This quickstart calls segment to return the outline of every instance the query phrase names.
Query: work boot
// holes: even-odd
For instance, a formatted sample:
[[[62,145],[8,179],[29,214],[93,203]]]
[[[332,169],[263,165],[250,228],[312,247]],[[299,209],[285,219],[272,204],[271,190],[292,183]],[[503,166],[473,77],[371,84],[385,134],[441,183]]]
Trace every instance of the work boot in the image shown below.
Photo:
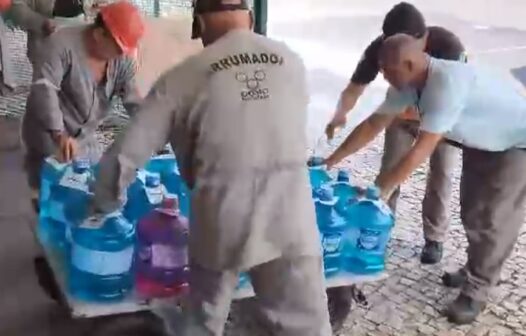
[[[441,261],[443,254],[443,243],[429,240],[426,240],[425,245],[422,251],[421,256],[421,263],[430,265],[439,263]]]
[[[328,305],[331,325],[334,333],[341,331],[347,318],[351,311],[352,305],[352,289],[351,285],[346,287],[341,287],[331,288],[327,289]]]
[[[445,286],[451,288],[458,288],[462,287],[467,280],[467,276],[466,272],[462,269],[458,271],[453,273],[446,272],[442,277],[442,281]]]
[[[446,315],[450,323],[460,324],[469,324],[475,321],[479,314],[483,312],[486,306],[486,302],[480,301],[475,300],[470,297],[466,295],[461,293],[454,302],[451,303],[447,310]]]

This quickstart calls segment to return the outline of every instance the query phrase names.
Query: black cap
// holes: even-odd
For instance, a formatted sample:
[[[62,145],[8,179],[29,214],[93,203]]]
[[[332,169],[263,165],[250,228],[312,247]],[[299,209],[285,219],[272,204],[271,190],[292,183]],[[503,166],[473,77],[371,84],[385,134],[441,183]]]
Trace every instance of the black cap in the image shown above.
[[[241,10],[249,10],[250,8],[246,0],[194,0],[194,15],[197,15],[207,13],[226,11]]]
[[[420,38],[424,36],[427,30],[426,22],[422,13],[414,6],[406,2],[401,2],[393,7],[387,14],[384,20],[382,29],[385,37],[388,37],[400,33],[410,35],[416,38]]]

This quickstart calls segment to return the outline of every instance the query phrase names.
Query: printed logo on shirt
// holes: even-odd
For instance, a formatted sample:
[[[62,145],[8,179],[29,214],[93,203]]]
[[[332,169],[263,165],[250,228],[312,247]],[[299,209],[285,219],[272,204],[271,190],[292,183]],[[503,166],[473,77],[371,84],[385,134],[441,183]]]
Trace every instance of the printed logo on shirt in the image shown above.
[[[270,98],[269,89],[261,87],[262,83],[266,80],[266,73],[262,70],[256,70],[250,75],[244,72],[239,72],[235,75],[237,81],[246,85],[246,90],[241,90],[241,97],[243,101],[263,100]]]
[[[211,64],[210,67],[213,72],[217,72],[232,69],[230,68],[246,65],[255,65],[259,64],[272,65],[276,65],[281,66],[285,62],[283,57],[273,53],[240,53],[242,54],[231,55]]]

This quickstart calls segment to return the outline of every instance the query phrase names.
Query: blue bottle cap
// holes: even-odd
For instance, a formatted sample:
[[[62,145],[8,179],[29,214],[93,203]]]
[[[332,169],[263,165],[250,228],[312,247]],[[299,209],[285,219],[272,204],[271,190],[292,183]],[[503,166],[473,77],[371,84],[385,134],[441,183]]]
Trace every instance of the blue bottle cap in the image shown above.
[[[72,165],[74,170],[77,171],[84,171],[89,169],[91,164],[90,163],[90,159],[88,158],[77,158],[73,160]]]
[[[319,198],[320,202],[329,203],[333,202],[334,196],[334,190],[330,186],[324,185],[317,190],[317,194]]]
[[[380,189],[376,186],[371,186],[367,188],[366,193],[366,197],[373,200],[378,200],[380,197],[380,193],[381,195]]]
[[[308,160],[307,165],[310,167],[314,167],[323,165],[324,159],[321,157],[312,157]]]
[[[337,180],[339,182],[350,182],[350,177],[348,172],[344,170],[340,170],[338,171]]]
[[[158,187],[161,183],[160,174],[147,174],[145,178],[145,185],[150,188]]]

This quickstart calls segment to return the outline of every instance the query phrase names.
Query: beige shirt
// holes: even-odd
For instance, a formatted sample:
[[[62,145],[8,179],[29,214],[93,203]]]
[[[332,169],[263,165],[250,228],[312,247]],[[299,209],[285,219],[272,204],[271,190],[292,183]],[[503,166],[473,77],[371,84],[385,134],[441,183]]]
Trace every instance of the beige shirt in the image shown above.
[[[145,113],[139,113],[133,118],[129,127],[103,157],[95,189],[95,207],[102,212],[112,211],[120,205],[119,196],[135,176],[135,168],[143,166],[155,149],[169,141],[175,150],[183,176],[192,188],[192,201],[190,253],[194,261],[210,269],[230,269],[243,270],[283,256],[320,255],[321,251],[306,163],[307,148],[305,132],[308,100],[304,65],[299,57],[282,44],[247,31],[233,31],[167,73],[157,82],[141,108]]]

